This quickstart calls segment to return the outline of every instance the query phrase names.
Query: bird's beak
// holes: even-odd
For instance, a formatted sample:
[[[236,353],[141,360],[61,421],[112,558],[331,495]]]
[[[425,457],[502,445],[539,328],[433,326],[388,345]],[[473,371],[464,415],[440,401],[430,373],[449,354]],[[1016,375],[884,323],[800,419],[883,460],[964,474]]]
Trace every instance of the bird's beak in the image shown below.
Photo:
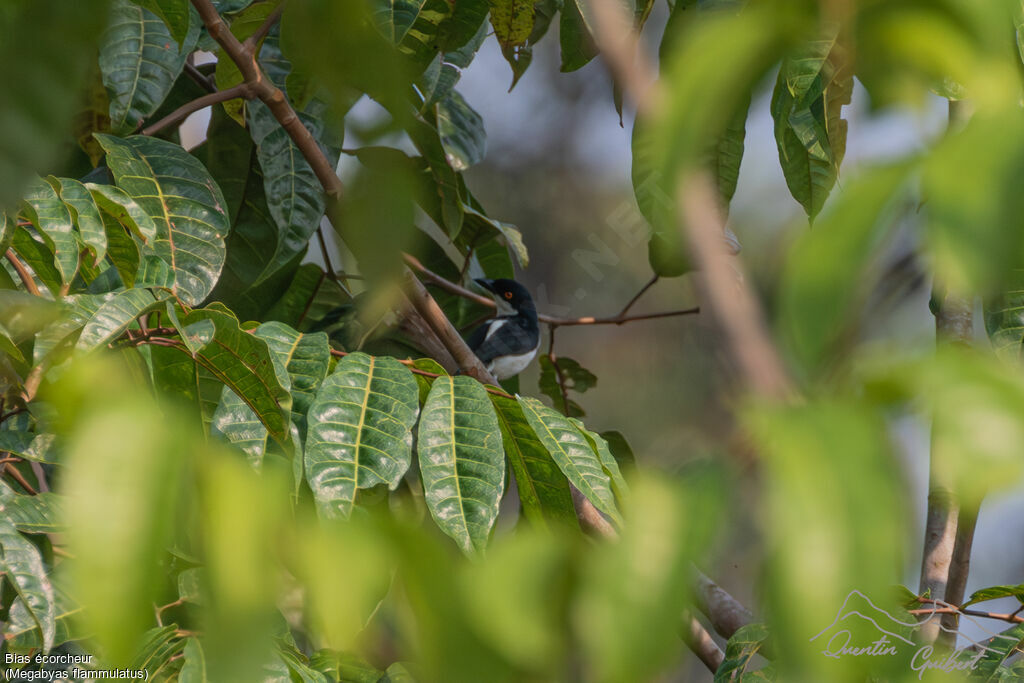
[[[490,279],[478,278],[473,281],[490,292],[494,293],[493,283],[494,281]]]

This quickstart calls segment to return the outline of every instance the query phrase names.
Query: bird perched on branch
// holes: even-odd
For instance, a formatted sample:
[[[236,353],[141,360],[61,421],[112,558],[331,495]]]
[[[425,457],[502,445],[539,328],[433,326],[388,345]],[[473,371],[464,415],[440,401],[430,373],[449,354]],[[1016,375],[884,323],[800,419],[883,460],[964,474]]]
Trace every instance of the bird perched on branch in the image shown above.
[[[516,281],[508,279],[478,279],[474,281],[492,294],[496,302],[499,316],[486,322],[474,331],[466,342],[489,371],[499,380],[514,376],[526,368],[535,356],[540,344],[540,333],[536,309],[528,290]]]

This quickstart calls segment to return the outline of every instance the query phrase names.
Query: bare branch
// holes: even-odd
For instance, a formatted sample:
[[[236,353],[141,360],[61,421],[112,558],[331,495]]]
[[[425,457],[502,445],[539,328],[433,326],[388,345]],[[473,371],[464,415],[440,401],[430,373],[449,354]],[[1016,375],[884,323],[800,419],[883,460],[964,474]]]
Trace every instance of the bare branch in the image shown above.
[[[712,673],[716,673],[724,660],[724,654],[707,631],[701,624],[689,611],[684,611],[682,618],[682,623],[680,634],[682,639],[690,649],[705,665]]]
[[[249,86],[245,82],[227,89],[213,92],[188,102],[158,121],[148,126],[141,131],[141,135],[153,135],[167,127],[180,123],[193,113],[206,107],[240,97],[249,98]]]
[[[655,274],[620,311],[618,315],[620,318],[626,315],[632,307],[653,285],[657,283],[659,279],[659,275]]]
[[[42,296],[37,286],[32,275],[28,270],[26,266],[18,257],[12,249],[8,249],[6,253],[6,257],[16,270],[19,277],[28,292],[36,296]]]
[[[206,91],[210,93],[218,92],[216,85],[193,64],[189,61],[186,61],[184,68],[184,72]]]
[[[694,597],[697,608],[708,617],[715,631],[723,637],[728,639],[740,628],[752,622],[753,617],[749,610],[731,595],[698,569],[694,568]]]

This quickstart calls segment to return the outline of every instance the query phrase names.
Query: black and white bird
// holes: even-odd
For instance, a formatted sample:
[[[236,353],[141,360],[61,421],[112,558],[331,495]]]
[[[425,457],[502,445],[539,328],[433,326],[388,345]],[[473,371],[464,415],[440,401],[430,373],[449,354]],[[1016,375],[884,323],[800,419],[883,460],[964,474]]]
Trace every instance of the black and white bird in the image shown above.
[[[472,333],[467,342],[486,368],[499,380],[514,376],[526,368],[536,355],[540,344],[540,335],[537,312],[531,296],[525,287],[516,281],[508,279],[476,279],[475,282],[492,293],[495,299],[499,315],[483,324]]]

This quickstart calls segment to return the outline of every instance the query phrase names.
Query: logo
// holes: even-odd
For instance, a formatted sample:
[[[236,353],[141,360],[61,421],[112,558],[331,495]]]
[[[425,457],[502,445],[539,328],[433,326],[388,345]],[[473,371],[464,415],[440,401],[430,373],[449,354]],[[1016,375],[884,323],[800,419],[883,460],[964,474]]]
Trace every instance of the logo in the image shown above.
[[[879,607],[869,597],[854,589],[846,597],[831,624],[808,640],[821,648],[821,655],[837,660],[852,658],[907,659],[909,666],[921,679],[926,671],[939,671],[947,673],[965,673],[975,669],[988,652],[1000,653],[1004,651],[989,646],[1000,644],[1000,638],[1016,645],[1017,639],[992,632],[970,616],[960,613],[959,618],[972,624],[986,634],[986,640],[979,642],[967,639],[965,644],[951,651],[939,650],[921,638],[922,628],[954,634],[964,640],[962,633],[944,626],[938,605],[933,605],[931,613],[926,613],[921,620],[901,620]]]

